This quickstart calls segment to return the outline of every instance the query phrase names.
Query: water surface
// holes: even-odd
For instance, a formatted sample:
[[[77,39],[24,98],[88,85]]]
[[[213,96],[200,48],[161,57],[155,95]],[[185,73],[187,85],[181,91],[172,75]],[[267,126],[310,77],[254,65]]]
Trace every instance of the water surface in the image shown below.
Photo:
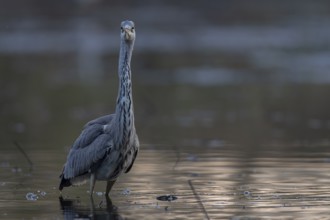
[[[1,173],[0,194],[1,216],[7,219],[16,219],[20,218],[31,219],[57,219],[73,217],[101,217],[115,218],[119,217],[131,219],[143,218],[148,219],[176,219],[180,218],[203,219],[220,219],[225,218],[239,219],[243,218],[252,219],[260,218],[265,219],[303,219],[316,217],[320,218],[329,216],[330,195],[329,190],[330,179],[329,172],[330,151],[326,152],[321,148],[313,148],[313,152],[281,152],[270,150],[263,150],[253,156],[244,150],[239,150],[234,146],[228,146],[216,147],[204,146],[203,150],[192,146],[174,148],[170,146],[142,146],[140,154],[132,172],[121,177],[111,193],[111,201],[107,201],[104,195],[105,183],[97,182],[93,201],[88,197],[88,186],[65,188],[61,196],[57,189],[59,180],[58,175],[66,153],[62,150],[45,150],[38,148],[30,150],[28,154],[33,162],[31,170],[25,159],[14,147],[10,146],[1,152]],[[163,195],[173,195],[178,198],[172,201],[160,201],[156,198]],[[30,200],[26,197],[29,192],[36,195],[35,200]]]

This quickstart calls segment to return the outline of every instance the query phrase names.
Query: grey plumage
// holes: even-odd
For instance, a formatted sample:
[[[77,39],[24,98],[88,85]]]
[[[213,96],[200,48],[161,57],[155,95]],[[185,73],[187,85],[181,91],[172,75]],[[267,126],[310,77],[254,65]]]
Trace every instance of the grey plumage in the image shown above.
[[[92,196],[95,180],[103,180],[108,182],[106,192],[108,194],[119,175],[124,172],[129,172],[133,165],[139,149],[139,141],[135,130],[132,91],[131,72],[130,64],[135,38],[135,29],[133,21],[123,21],[121,24],[121,33],[120,50],[118,71],[119,79],[119,87],[115,113],[113,114],[100,117],[89,122],[85,125],[80,135],[73,144],[69,153],[61,175],[61,180],[59,188],[61,190],[65,187],[72,185],[78,185],[83,183],[90,178],[90,192]]]

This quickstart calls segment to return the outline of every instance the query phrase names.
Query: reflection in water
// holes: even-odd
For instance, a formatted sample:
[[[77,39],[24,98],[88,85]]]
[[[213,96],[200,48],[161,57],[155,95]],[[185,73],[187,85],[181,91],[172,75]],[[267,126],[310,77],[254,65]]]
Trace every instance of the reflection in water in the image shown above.
[[[94,200],[92,196],[90,199],[90,206],[85,206],[81,203],[79,199],[74,200],[72,199],[65,199],[61,196],[59,199],[60,204],[64,219],[84,219],[88,218],[93,219],[123,219],[117,212],[117,208],[113,205],[111,199],[107,196],[105,196],[105,203],[107,204],[103,204],[103,200],[95,208]]]
[[[197,147],[189,146],[177,148],[143,145],[140,155],[133,172],[120,178],[111,196],[116,205],[101,196],[103,192],[94,194],[94,200],[90,200],[86,191],[87,187],[73,187],[62,193],[71,196],[58,199],[58,167],[62,167],[63,150],[52,151],[48,150],[34,150],[31,159],[35,165],[35,170],[28,176],[23,165],[27,162],[16,161],[17,152],[10,150],[1,152],[0,161],[6,166],[0,167],[0,216],[6,215],[6,219],[62,219],[84,218],[107,219],[234,219],[308,219],[329,216],[330,195],[329,150],[322,147],[313,146],[302,151],[288,151],[284,154],[277,150],[260,150],[256,153],[226,145],[218,147],[201,145]],[[39,196],[38,200],[27,200],[26,196],[29,191]],[[22,166],[22,172],[14,173],[10,171],[13,166]],[[104,189],[104,185],[98,183],[95,190]]]

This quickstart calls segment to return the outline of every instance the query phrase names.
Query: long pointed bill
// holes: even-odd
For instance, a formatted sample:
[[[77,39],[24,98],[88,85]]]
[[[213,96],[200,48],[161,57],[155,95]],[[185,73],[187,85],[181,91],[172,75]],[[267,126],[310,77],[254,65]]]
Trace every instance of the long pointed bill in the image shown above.
[[[125,28],[124,29],[125,35],[125,39],[128,40],[130,40],[131,36],[130,35],[130,30]]]

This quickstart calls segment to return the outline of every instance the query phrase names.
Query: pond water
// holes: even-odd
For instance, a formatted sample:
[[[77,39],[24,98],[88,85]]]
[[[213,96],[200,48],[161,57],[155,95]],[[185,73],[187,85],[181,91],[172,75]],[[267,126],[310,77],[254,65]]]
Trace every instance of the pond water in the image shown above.
[[[330,151],[325,152],[323,146],[314,146],[302,152],[292,146],[292,151],[282,152],[277,151],[273,146],[266,150],[262,150],[252,153],[243,149],[238,149],[234,146],[208,146],[196,147],[190,146],[182,147],[143,145],[140,154],[132,172],[121,177],[114,187],[109,200],[104,196],[105,184],[97,181],[95,192],[91,201],[88,194],[88,186],[65,188],[61,196],[58,190],[58,175],[66,153],[62,150],[47,150],[31,147],[27,155],[33,163],[31,168],[25,157],[14,146],[7,146],[6,150],[1,150],[0,195],[1,219],[69,219],[73,218],[114,219],[267,219],[320,219],[329,217],[330,193],[330,176],[329,172],[330,160]],[[158,196],[174,195],[177,199],[170,201],[157,200]]]

